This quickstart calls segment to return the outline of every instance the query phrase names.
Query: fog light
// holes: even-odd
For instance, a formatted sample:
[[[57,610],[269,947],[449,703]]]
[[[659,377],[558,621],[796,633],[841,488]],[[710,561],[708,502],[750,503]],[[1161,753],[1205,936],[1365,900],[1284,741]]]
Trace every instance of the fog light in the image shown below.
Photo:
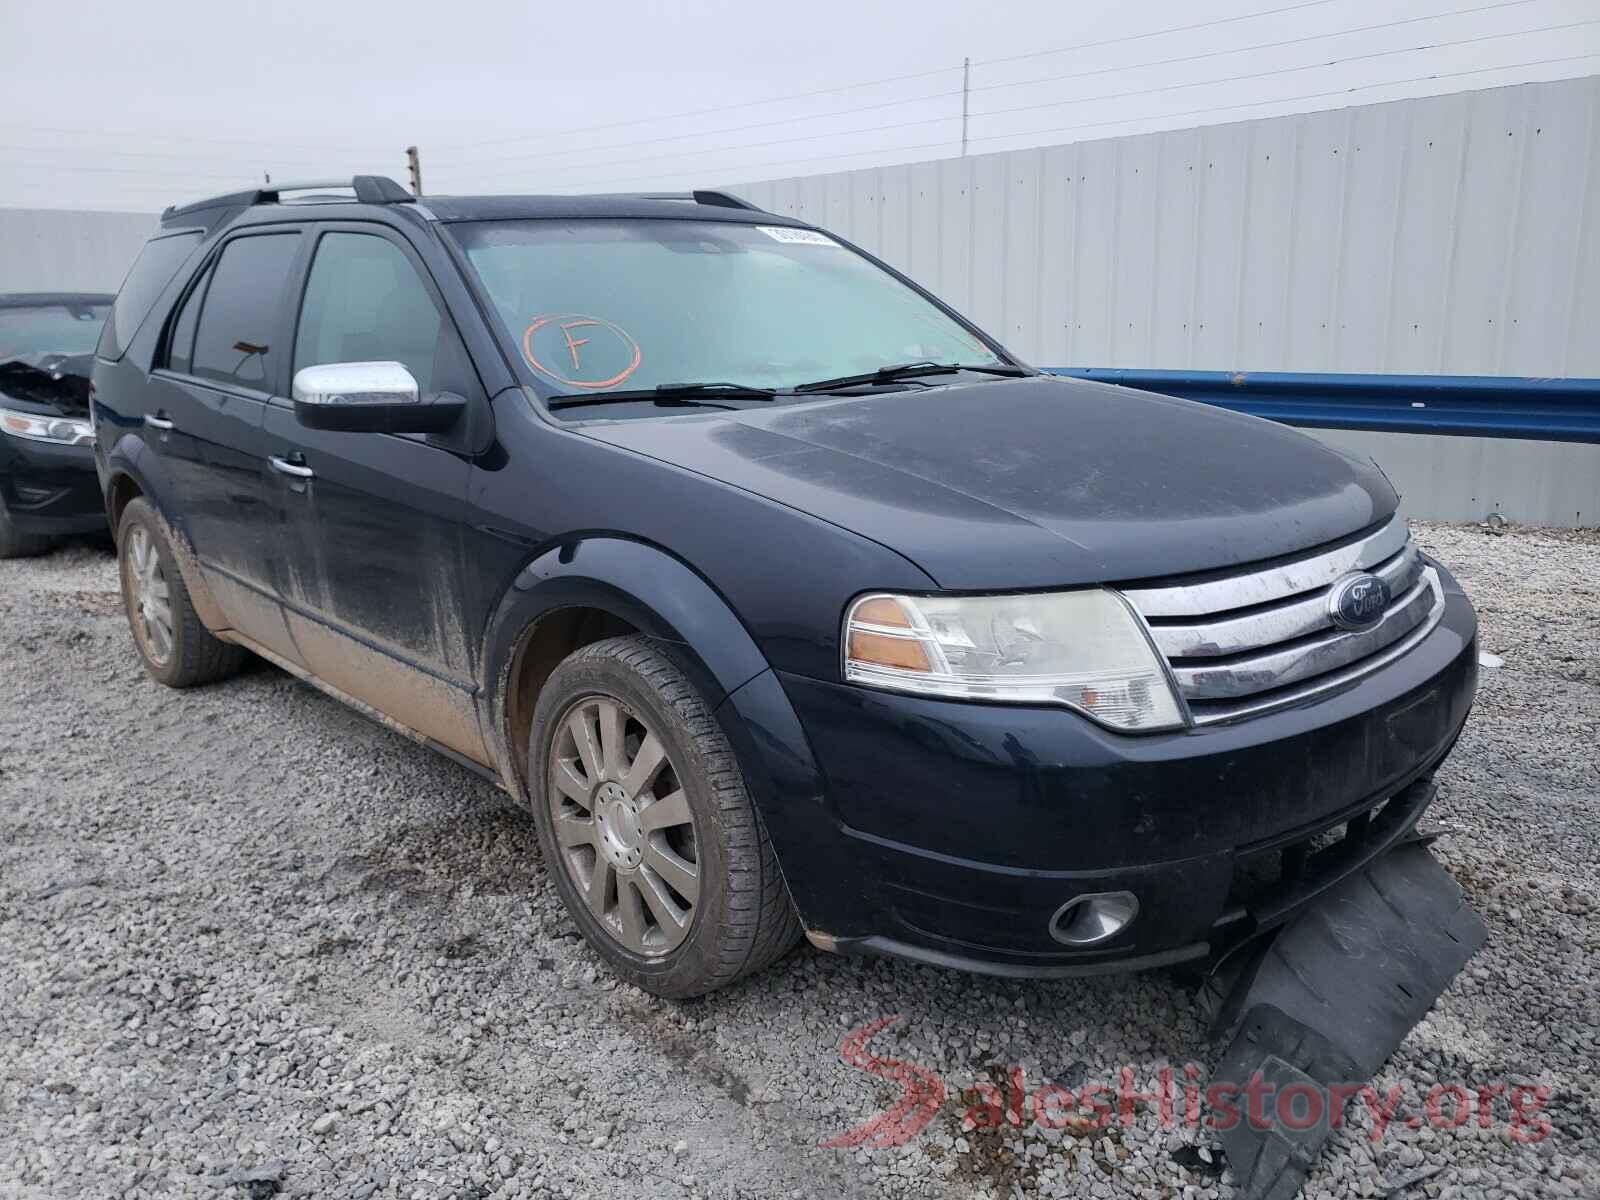
[[[1049,930],[1051,937],[1063,944],[1075,947],[1085,947],[1095,945],[1114,937],[1128,927],[1136,917],[1139,907],[1137,899],[1130,891],[1083,894],[1073,898],[1060,907],[1051,919]]]

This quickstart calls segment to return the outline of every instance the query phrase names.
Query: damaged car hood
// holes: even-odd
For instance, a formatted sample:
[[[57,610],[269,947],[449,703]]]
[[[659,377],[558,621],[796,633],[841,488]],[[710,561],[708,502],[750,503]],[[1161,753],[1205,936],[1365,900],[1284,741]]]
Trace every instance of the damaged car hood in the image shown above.
[[[1043,587],[1132,580],[1220,568],[1292,553],[1351,534],[1391,515],[1399,499],[1379,469],[1285,426],[1210,406],[1099,383],[1043,376],[901,390],[677,419],[585,423],[580,432],[772,499],[880,542],[915,562],[943,588]]]
[[[92,354],[74,355],[50,355],[0,359],[0,396],[11,401],[20,401],[42,413],[80,419],[88,417],[89,376],[93,358]]]

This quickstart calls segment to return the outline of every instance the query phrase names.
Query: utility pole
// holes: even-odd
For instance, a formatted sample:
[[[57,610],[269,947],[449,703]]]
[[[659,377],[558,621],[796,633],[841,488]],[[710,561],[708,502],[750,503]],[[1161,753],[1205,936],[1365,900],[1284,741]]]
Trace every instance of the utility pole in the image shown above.
[[[967,156],[968,148],[969,103],[970,93],[970,57],[964,57],[963,64],[962,108],[961,125],[961,157]]]
[[[414,195],[420,197],[423,193],[419,152],[416,145],[406,147],[406,151],[411,189]]]

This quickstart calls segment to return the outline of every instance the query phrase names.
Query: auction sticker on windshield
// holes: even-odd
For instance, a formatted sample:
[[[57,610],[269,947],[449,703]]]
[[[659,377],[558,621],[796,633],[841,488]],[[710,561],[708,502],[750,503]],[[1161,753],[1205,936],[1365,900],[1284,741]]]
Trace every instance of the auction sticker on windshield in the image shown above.
[[[780,227],[756,226],[759,230],[781,243],[800,245],[813,245],[838,247],[839,243],[822,233],[814,230]]]

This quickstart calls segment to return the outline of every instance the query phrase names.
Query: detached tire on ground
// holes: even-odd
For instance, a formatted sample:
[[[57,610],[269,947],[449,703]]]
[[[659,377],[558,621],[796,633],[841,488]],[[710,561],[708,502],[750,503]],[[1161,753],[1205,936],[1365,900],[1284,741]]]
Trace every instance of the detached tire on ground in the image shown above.
[[[0,500],[0,560],[39,556],[53,547],[55,541],[48,537],[20,533],[16,529],[2,500]]]
[[[584,935],[619,977],[657,995],[678,999],[708,993],[772,963],[798,941],[802,930],[730,744],[705,700],[687,675],[648,638],[631,636],[606,639],[574,651],[548,678],[536,702],[529,743],[529,788],[543,852],[566,907]]]
[[[175,689],[217,682],[238,672],[246,656],[245,649],[219,640],[206,629],[194,609],[163,526],[149,502],[138,497],[125,507],[116,535],[122,596],[134,641],[147,672],[157,681]]]

